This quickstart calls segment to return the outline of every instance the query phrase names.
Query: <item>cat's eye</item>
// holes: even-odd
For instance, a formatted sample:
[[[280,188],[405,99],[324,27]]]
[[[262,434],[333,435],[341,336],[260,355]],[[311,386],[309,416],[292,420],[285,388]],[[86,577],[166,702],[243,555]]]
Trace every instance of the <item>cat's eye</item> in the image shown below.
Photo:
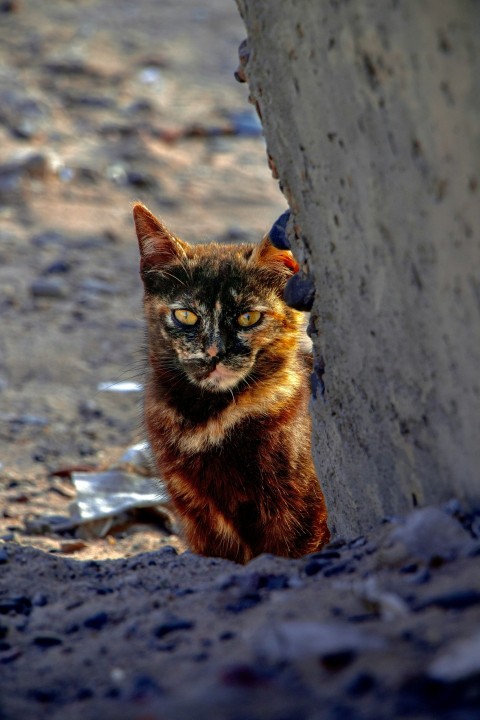
[[[177,321],[184,325],[191,326],[195,325],[198,320],[198,316],[190,310],[186,309],[176,309],[173,313]]]
[[[261,313],[259,311],[255,311],[251,310],[253,311],[248,311],[243,313],[237,317],[238,324],[242,327],[249,327],[255,325],[259,321],[261,317]]]

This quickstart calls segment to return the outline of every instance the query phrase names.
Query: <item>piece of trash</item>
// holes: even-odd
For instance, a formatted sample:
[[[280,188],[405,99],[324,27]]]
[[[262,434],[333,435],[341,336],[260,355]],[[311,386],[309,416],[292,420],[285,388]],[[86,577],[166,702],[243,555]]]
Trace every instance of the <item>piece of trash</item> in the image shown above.
[[[77,516],[84,521],[96,520],[116,515],[130,509],[144,507],[152,507],[169,501],[169,496],[164,485],[156,479],[141,476],[113,469],[102,472],[88,473],[73,473],[72,481],[77,493],[77,498],[71,505],[71,513],[73,517]]]
[[[152,454],[148,442],[143,441],[128,448],[121,457],[119,461],[115,466],[114,469],[121,469],[133,473],[137,473],[141,475],[152,475],[154,471],[153,469],[154,465]]]
[[[97,390],[101,392],[141,392],[143,389],[143,384],[132,381],[122,381],[118,382],[112,381],[110,382],[102,382],[97,385]]]
[[[147,522],[161,522],[174,533],[175,519],[170,509],[170,497],[165,484],[162,480],[154,476],[153,463],[148,442],[140,442],[128,448],[115,466],[103,471],[96,471],[87,467],[72,466],[58,471],[54,474],[61,477],[70,476],[75,494],[69,506],[70,517],[60,516],[43,516],[26,520],[27,532],[37,534],[58,533],[75,533],[77,538],[105,537],[115,526],[132,524],[132,511],[144,511],[148,517]],[[71,496],[69,491],[65,495]]]

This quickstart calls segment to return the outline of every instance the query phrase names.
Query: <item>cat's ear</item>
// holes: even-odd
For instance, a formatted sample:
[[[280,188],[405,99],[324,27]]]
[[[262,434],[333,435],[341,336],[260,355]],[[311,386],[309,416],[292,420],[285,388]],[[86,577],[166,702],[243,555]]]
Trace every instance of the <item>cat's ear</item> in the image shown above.
[[[141,258],[141,269],[159,268],[179,261],[185,258],[188,245],[171,234],[165,226],[141,203],[134,203],[133,214]]]
[[[268,233],[255,248],[250,259],[252,263],[285,273],[285,271],[292,275],[298,272],[299,266],[292,254],[289,250],[281,249],[276,248],[271,242]]]

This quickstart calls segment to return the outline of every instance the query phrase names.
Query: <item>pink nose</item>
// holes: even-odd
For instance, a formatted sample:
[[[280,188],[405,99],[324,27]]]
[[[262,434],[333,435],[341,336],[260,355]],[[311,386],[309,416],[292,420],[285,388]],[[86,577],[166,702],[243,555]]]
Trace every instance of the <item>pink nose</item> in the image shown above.
[[[218,354],[218,349],[216,345],[213,345],[206,349],[206,352],[209,356],[214,357]]]

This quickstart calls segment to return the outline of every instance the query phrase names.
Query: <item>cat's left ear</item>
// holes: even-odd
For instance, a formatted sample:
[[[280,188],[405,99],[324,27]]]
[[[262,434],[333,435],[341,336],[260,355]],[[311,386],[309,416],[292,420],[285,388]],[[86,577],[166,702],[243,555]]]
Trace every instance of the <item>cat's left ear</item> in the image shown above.
[[[299,266],[292,254],[289,250],[281,249],[276,248],[271,242],[268,233],[255,248],[250,259],[252,263],[285,273],[286,270],[290,276],[298,272]]]

